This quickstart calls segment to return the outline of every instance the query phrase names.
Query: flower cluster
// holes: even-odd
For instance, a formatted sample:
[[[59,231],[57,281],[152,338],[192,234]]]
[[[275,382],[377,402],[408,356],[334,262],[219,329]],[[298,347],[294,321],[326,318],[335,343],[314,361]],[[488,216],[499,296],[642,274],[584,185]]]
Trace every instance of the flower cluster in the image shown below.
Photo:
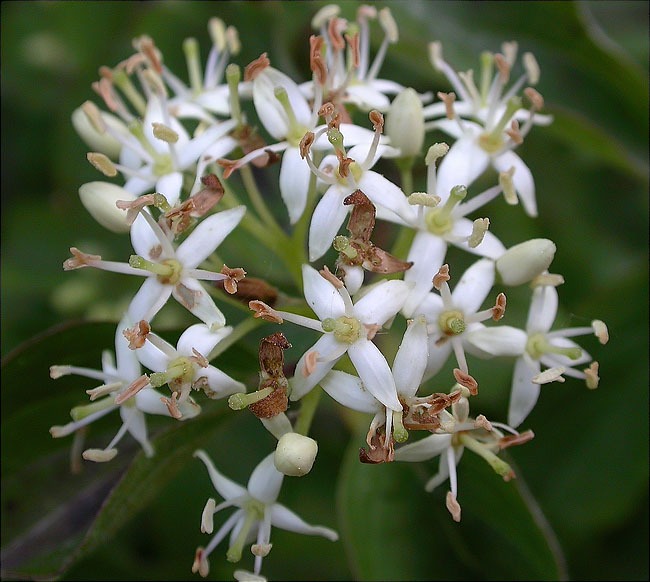
[[[428,491],[448,480],[447,508],[456,522],[462,518],[456,468],[465,447],[481,456],[506,481],[516,474],[498,454],[501,449],[531,440],[532,430],[518,430],[534,408],[544,384],[578,377],[591,389],[598,386],[598,363],[570,337],[592,334],[606,344],[608,330],[602,321],[567,329],[555,329],[561,275],[548,272],[557,249],[551,239],[535,238],[507,248],[490,227],[487,204],[519,204],[530,217],[538,214],[534,179],[517,150],[533,127],[552,123],[537,89],[540,70],[532,54],[524,53],[519,67],[517,43],[504,43],[499,53],[483,53],[478,87],[471,71],[457,72],[444,58],[439,42],[429,43],[431,66],[445,75],[454,92],[418,91],[379,76],[388,47],[399,41],[398,27],[388,8],[360,5],[354,19],[346,19],[334,5],[322,8],[312,19],[314,32],[304,50],[313,75],[306,82],[275,69],[267,52],[242,68],[234,62],[241,48],[236,29],[215,18],[207,24],[213,45],[203,67],[195,38],[184,41],[189,82],[170,71],[152,37],[135,38],[133,54],[113,67],[102,67],[94,89],[105,108],[88,101],[73,113],[73,125],[91,150],[87,160],[108,179],[80,186],[81,202],[99,224],[118,234],[129,234],[134,253],[119,263],[72,247],[63,269],[93,268],[144,277],[115,331],[116,362],[105,352],[101,372],[68,365],[51,366],[52,378],[78,373],[103,383],[87,391],[91,403],[71,409],[72,423],[51,428],[52,437],[65,437],[118,408],[123,422],[114,439],[104,449],[86,448],[82,458],[101,463],[115,458],[118,441],[128,432],[153,456],[144,415],[158,413],[184,422],[201,413],[200,398],[226,399],[231,410],[249,409],[278,441],[276,450],[265,454],[244,488],[220,474],[205,450],[196,451],[222,501],[209,498],[201,517],[201,532],[212,534],[214,513],[237,507],[205,547],[198,547],[191,571],[207,577],[211,552],[230,533],[227,560],[239,562],[247,542],[254,557],[253,572],[235,571],[235,579],[262,579],[262,558],[271,551],[271,526],[337,540],[333,529],[309,525],[277,501],[284,476],[305,476],[316,460],[319,443],[307,436],[321,389],[342,406],[371,415],[360,463],[417,462],[440,457],[440,471],[425,485]],[[472,371],[473,358],[510,358],[515,367],[505,423],[470,412],[483,380]],[[219,368],[219,357],[254,328],[266,322],[271,331],[259,344],[259,384],[252,386],[247,375],[236,379]],[[188,311],[188,324],[174,347],[157,332],[158,315],[172,297]],[[530,299],[526,328],[503,325],[508,287],[528,286]],[[233,232],[245,232],[251,265],[227,266],[216,251]],[[274,253],[286,271],[271,281],[255,270],[258,247]],[[316,332],[312,344],[292,345],[292,325]],[[452,263],[451,246],[474,258],[464,273]],[[378,50],[371,56],[370,30],[376,23],[384,34]],[[227,321],[222,306],[240,306],[241,321]],[[422,191],[413,187],[417,170],[427,177]],[[451,143],[435,142],[432,136],[442,131]],[[479,178],[494,185],[477,193]],[[285,350],[294,349],[290,365],[285,365]],[[286,284],[279,292],[274,286],[284,275]],[[264,192],[257,183],[264,174]]]

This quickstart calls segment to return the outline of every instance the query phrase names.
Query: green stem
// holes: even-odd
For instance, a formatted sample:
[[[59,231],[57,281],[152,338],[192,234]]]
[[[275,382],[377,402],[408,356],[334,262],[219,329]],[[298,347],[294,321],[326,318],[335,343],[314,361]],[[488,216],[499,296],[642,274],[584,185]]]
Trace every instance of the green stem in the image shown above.
[[[317,386],[305,395],[301,400],[301,407],[294,427],[294,431],[304,436],[307,436],[322,394],[322,390]]]
[[[285,238],[287,236],[277,223],[275,218],[269,209],[256,183],[251,169],[248,165],[244,165],[239,170],[245,188],[249,198],[258,215],[263,222],[278,235]]]

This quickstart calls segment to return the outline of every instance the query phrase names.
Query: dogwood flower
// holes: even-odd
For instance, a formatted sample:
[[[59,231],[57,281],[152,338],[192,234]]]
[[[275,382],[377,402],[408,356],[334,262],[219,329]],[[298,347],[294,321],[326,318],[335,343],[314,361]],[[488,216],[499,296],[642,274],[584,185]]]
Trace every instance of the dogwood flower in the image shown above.
[[[132,346],[139,361],[153,372],[149,377],[149,383],[156,388],[167,384],[172,392],[172,399],[165,402],[174,416],[178,414],[177,404],[182,404],[188,400],[191,390],[203,390],[208,397],[214,399],[223,398],[246,389],[244,385],[209,363],[208,357],[217,344],[231,333],[232,327],[221,327],[217,332],[213,332],[204,324],[195,324],[187,328],[179,337],[176,348],[155,334],[151,333],[146,322],[140,322],[140,328],[134,331],[132,337]]]
[[[466,270],[456,285],[452,294],[448,283],[449,277],[448,265],[443,265],[434,280],[434,285],[441,294],[429,293],[415,311],[424,315],[429,323],[429,359],[424,378],[430,378],[441,369],[453,350],[460,370],[465,376],[469,374],[465,351],[472,346],[467,340],[475,331],[484,327],[481,322],[491,318],[498,320],[504,315],[506,300],[504,293],[498,295],[494,307],[479,311],[494,283],[495,273],[494,262],[488,259],[481,259]],[[468,377],[470,384],[472,379]]]
[[[528,110],[522,108],[521,99],[517,94],[525,83],[536,84],[539,77],[539,69],[532,53],[525,53],[523,59],[527,71],[508,88],[511,71],[516,59],[517,43],[503,43],[503,54],[483,53],[480,88],[476,87],[472,72],[456,73],[443,59],[441,46],[438,42],[430,44],[430,56],[434,67],[446,75],[455,92],[448,94],[438,93],[443,102],[425,107],[423,113],[426,120],[446,115],[446,119],[439,119],[426,124],[427,129],[439,129],[457,139],[439,168],[439,180],[445,192],[460,182],[469,187],[490,165],[498,172],[514,171],[512,178],[515,189],[521,200],[525,210],[531,216],[536,216],[537,211],[533,176],[528,167],[513,150],[520,145],[534,124],[548,125],[553,119],[536,113],[543,107],[543,97],[530,86],[523,91],[531,104]],[[454,102],[458,94],[460,101]],[[523,121],[521,128],[518,121]]]
[[[319,272],[309,265],[303,265],[302,271],[305,299],[320,320],[274,309],[259,301],[249,302],[250,307],[256,311],[255,316],[279,323],[286,320],[324,334],[298,361],[294,376],[290,381],[291,390],[290,399],[295,401],[301,398],[317,385],[346,352],[356,369],[366,389],[385,406],[393,410],[401,411],[402,407],[397,396],[395,382],[389,366],[384,356],[372,340],[379,329],[401,309],[408,287],[403,281],[395,280],[383,281],[370,290],[354,304],[344,284],[327,270]]]
[[[516,356],[508,415],[508,424],[516,428],[524,421],[533,409],[540,395],[541,384],[551,381],[564,381],[563,375],[584,379],[588,387],[594,390],[598,385],[598,362],[593,362],[590,354],[568,338],[582,335],[593,334],[597,336],[601,344],[606,344],[609,338],[606,325],[601,320],[594,320],[590,326],[550,330],[557,316],[558,302],[558,294],[555,286],[545,285],[534,288],[525,331],[509,326],[500,326],[491,332],[486,329],[473,333],[470,342],[473,348],[480,350],[489,356]],[[590,366],[583,370],[575,368],[590,362]],[[546,373],[542,373],[542,367],[547,368]]]
[[[195,268],[210,255],[237,225],[245,213],[245,207],[240,206],[209,216],[202,220],[185,240],[175,248],[170,233],[166,233],[147,211],[140,211],[131,228],[131,239],[136,255],[132,255],[128,263],[105,261],[100,256],[87,254],[74,247],[70,249],[73,257],[64,262],[64,271],[86,267],[93,267],[109,271],[142,276],[147,278],[130,303],[128,312],[132,321],[151,320],[166,303],[171,294],[183,306],[215,330],[225,325],[225,318],[208,293],[202,287],[199,280],[217,281],[230,279],[230,275]]]
[[[236,511],[228,518],[205,548],[201,547],[197,548],[191,571],[205,577],[209,574],[209,556],[230,531],[230,544],[226,555],[229,562],[237,562],[241,559],[244,545],[254,540],[251,551],[255,557],[253,573],[255,577],[260,575],[262,560],[271,550],[272,546],[270,539],[272,526],[306,535],[320,535],[332,541],[338,541],[338,533],[326,527],[309,525],[285,506],[277,502],[284,476],[274,465],[274,452],[267,456],[259,463],[252,473],[246,487],[237,484],[220,473],[204,450],[198,450],[193,454],[205,464],[213,485],[224,501],[217,505],[215,499],[209,498],[203,511],[201,522],[201,532],[212,534],[214,528],[213,521],[214,514],[229,507],[237,507]]]
[[[134,352],[129,349],[127,341],[123,334],[128,325],[128,319],[124,318],[117,327],[115,338],[115,348],[116,362],[113,355],[108,349],[102,353],[102,371],[67,365],[58,365],[50,367],[50,376],[55,379],[70,374],[78,375],[101,381],[103,384],[85,392],[90,395],[91,404],[76,407],[71,410],[72,422],[62,426],[54,426],[49,430],[54,438],[60,438],[73,433],[115,410],[119,410],[122,421],[122,425],[115,436],[104,449],[88,449],[83,452],[83,459],[98,462],[110,461],[118,452],[115,447],[127,432],[141,445],[146,456],[151,457],[155,452],[148,438],[145,414],[172,416],[163,402],[163,395],[147,385],[146,377],[143,377],[139,361]],[[200,406],[189,397],[180,407],[183,420],[194,417],[200,413]],[[132,396],[128,396],[128,391],[136,383],[143,387]]]
[[[507,482],[516,476],[510,465],[498,457],[497,453],[506,447],[525,443],[535,437],[531,430],[520,434],[509,426],[499,423],[490,423],[482,414],[474,419],[469,417],[469,402],[466,394],[451,406],[451,413],[446,410],[440,412],[442,426],[437,432],[418,441],[398,448],[395,452],[395,461],[419,462],[439,456],[439,471],[424,486],[429,493],[448,479],[450,487],[446,497],[446,506],[455,521],[461,522],[461,507],[458,501],[458,493],[457,466],[466,448],[479,455]],[[506,436],[503,431],[510,433]]]

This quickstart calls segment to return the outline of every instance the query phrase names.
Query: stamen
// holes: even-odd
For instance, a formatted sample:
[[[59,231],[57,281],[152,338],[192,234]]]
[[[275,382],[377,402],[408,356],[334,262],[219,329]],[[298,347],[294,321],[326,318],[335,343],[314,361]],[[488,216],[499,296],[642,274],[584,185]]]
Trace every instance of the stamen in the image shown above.
[[[156,122],[152,122],[152,129],[154,137],[169,144],[174,144],[178,142],[179,138],[178,133],[169,127],[162,123]]]
[[[524,91],[525,96],[529,99],[531,103],[532,111],[537,111],[541,110],[544,106],[544,100],[542,95],[537,91],[531,87],[527,87]]]
[[[453,105],[457,95],[453,92],[448,93],[438,92],[437,95],[445,104],[446,116],[448,119],[453,120],[456,116]]]
[[[255,79],[260,73],[270,65],[270,61],[267,56],[267,52],[263,52],[258,58],[254,60],[245,67],[244,74],[244,81],[251,81]]]
[[[175,391],[172,394],[171,398],[163,397],[160,399],[167,408],[171,417],[177,419],[182,419],[182,414],[178,406],[179,393]]]
[[[599,375],[598,377],[599,364],[596,360],[590,364],[589,368],[583,370],[586,378],[586,384],[589,389],[597,389],[599,382]]]
[[[283,323],[283,319],[276,310],[271,307],[265,303],[261,301],[257,300],[249,301],[249,308],[255,312],[254,315],[255,318],[261,318],[266,321],[280,324]]]
[[[325,85],[327,78],[327,69],[322,57],[322,53],[324,44],[323,36],[311,35],[309,40],[310,42],[310,68],[316,78],[317,82],[321,85]]]
[[[434,207],[438,205],[441,200],[440,196],[428,194],[424,192],[414,192],[407,197],[407,200],[410,205],[418,205],[426,207]]]
[[[99,171],[103,174],[108,177],[115,177],[118,173],[116,168],[112,161],[104,154],[96,152],[89,152],[86,157],[89,162]]]
[[[494,61],[498,71],[499,75],[499,80],[502,85],[504,85],[508,83],[510,76],[510,65],[506,59],[502,54],[498,53],[494,55]]]
[[[454,377],[457,383],[464,387],[468,389],[471,395],[473,396],[478,394],[478,383],[469,373],[465,372],[458,368],[454,368],[453,373]]]
[[[489,450],[488,446],[478,441],[465,432],[461,432],[458,436],[460,442],[465,446],[487,461],[494,471],[501,476],[505,481],[509,481],[516,476],[510,465],[501,459],[490,450]]]
[[[82,104],[81,108],[87,117],[92,126],[98,133],[103,134],[106,130],[106,125],[102,117],[99,109],[92,101],[87,101]]]
[[[532,430],[528,430],[521,433],[505,436],[499,439],[498,444],[500,449],[502,450],[511,446],[521,445],[526,443],[533,439],[535,435]]]
[[[604,345],[608,343],[609,339],[609,335],[607,326],[603,321],[599,320],[592,320],[592,327],[595,335],[598,339],[600,343]]]
[[[129,341],[129,349],[134,350],[140,348],[144,345],[147,338],[151,330],[150,324],[145,320],[140,320],[137,324],[130,328],[125,329],[123,332],[124,337]]]
[[[499,173],[499,185],[503,192],[506,203],[510,205],[518,205],[518,199],[513,180],[513,176],[516,168],[513,165],[509,170]]]
[[[134,396],[141,390],[150,385],[149,377],[145,373],[143,375],[130,384],[128,387],[115,398],[115,404],[120,405],[122,404],[130,398]]]
[[[478,218],[473,223],[473,228],[471,233],[468,239],[468,246],[471,248],[476,248],[483,240],[485,235],[488,230],[489,226],[489,218]]]
[[[70,251],[73,257],[66,260],[63,264],[63,268],[65,271],[72,270],[89,266],[95,266],[92,264],[101,261],[101,256],[84,253],[75,247],[71,247]]]
[[[505,313],[506,303],[506,295],[503,293],[499,293],[496,299],[495,305],[492,309],[492,317],[494,321],[499,321],[503,317]]]
[[[532,279],[529,285],[532,289],[538,286],[551,286],[556,287],[564,283],[564,279],[562,275],[558,274],[546,273],[541,273],[541,274]]]
[[[273,544],[268,543],[266,544],[255,544],[251,545],[251,553],[258,557],[266,557],[270,552],[272,548]]]
[[[237,287],[238,282],[245,278],[247,272],[242,268],[229,268],[224,264],[220,272],[228,278],[224,282],[224,288],[228,294],[235,294],[237,291],[238,285]]]
[[[461,507],[453,493],[449,491],[446,497],[446,506],[452,517],[455,522],[461,522]]]
[[[82,456],[85,460],[97,462],[107,462],[111,460],[116,456],[118,452],[114,447],[110,449],[88,449],[83,452]]]
[[[561,382],[565,382],[565,378],[561,375],[567,370],[563,367],[560,366],[556,367],[550,368],[533,377],[531,381],[536,384],[545,384],[550,383],[556,381]]]
[[[443,264],[440,268],[436,274],[433,279],[433,286],[439,291],[442,285],[450,280],[449,269],[448,264]]]
[[[213,517],[215,512],[216,502],[214,498],[209,498],[207,501],[202,513],[201,524],[201,532],[211,534],[214,528],[214,524]]]
[[[323,278],[332,284],[335,288],[340,289],[344,287],[343,282],[339,279],[331,272],[327,266],[324,266],[324,268],[318,272]]]
[[[99,398],[120,390],[123,385],[123,381],[117,381],[119,382],[108,383],[97,387],[93,389],[86,390],[86,392],[90,397],[90,401],[94,401]]]
[[[340,7],[334,4],[330,4],[323,7],[312,17],[311,24],[314,29],[318,29],[323,26],[332,19],[338,16],[340,12]]]
[[[481,414],[476,417],[474,424],[475,428],[481,428],[487,431],[491,432],[493,429],[492,425],[485,416]]]

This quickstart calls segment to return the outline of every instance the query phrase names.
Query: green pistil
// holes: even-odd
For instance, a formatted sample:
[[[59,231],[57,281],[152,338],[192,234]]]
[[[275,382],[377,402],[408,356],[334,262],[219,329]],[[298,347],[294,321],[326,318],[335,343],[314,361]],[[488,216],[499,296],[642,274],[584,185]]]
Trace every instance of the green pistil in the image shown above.
[[[521,99],[518,97],[512,97],[508,102],[504,113],[499,121],[491,131],[480,136],[478,141],[481,148],[488,153],[497,153],[503,146],[503,131],[514,115],[521,107]]]
[[[513,472],[509,464],[502,460],[490,450],[485,444],[481,443],[470,436],[466,433],[459,433],[458,438],[459,443],[463,445],[477,454],[485,460],[492,468],[496,473],[505,478],[505,477],[512,476]]]
[[[131,81],[130,78],[124,70],[116,69],[113,72],[113,84],[118,87],[137,111],[140,115],[144,116],[146,109],[146,103]]]
[[[452,212],[455,206],[465,198],[467,194],[467,190],[465,186],[460,185],[452,188],[449,197],[443,206],[436,207],[428,211],[425,217],[425,221],[428,231],[434,234],[443,235],[452,230],[454,223],[451,217]]]
[[[342,235],[339,235],[334,238],[333,245],[334,249],[339,252],[344,254],[347,258],[352,260],[356,258],[358,254],[357,250],[350,244],[350,239]]]
[[[158,263],[149,261],[138,255],[131,255],[129,261],[129,265],[134,268],[146,270],[157,275],[159,281],[163,284],[175,285],[180,281],[182,272],[182,265],[175,259],[168,259]]]
[[[168,201],[164,195],[159,193],[154,193],[154,206],[159,209],[163,212],[169,212],[172,208]]]
[[[526,345],[526,351],[533,359],[539,359],[545,354],[555,354],[565,356],[572,360],[575,360],[581,357],[583,351],[578,347],[561,347],[553,345],[548,341],[543,333],[540,333],[530,336]]]
[[[85,405],[75,407],[71,409],[70,414],[73,421],[77,422],[96,412],[103,410],[114,405],[114,398],[110,395],[101,399]]]
[[[402,411],[393,411],[393,436],[395,441],[399,443],[405,442],[409,437],[408,430],[404,426],[402,422]]]
[[[457,310],[451,310],[440,313],[438,323],[441,330],[446,336],[458,335],[462,334],[466,329],[466,322],[465,324],[463,313]]]
[[[229,102],[232,118],[236,120],[239,126],[243,126],[244,122],[241,111],[238,88],[241,77],[241,68],[232,62],[226,67],[225,74],[229,90]]]
[[[145,135],[143,127],[141,121],[135,120],[128,125],[128,129],[131,134],[135,137],[143,148],[149,154],[155,159],[160,155],[154,148]]]
[[[286,137],[290,144],[297,147],[303,137],[308,130],[297,121],[295,114],[290,102],[287,91],[284,87],[279,86],[274,89],[275,96],[282,106],[288,119],[289,125]]]
[[[482,103],[481,102],[482,107],[487,105],[487,99],[492,80],[494,60],[494,57],[492,53],[486,51],[482,53],[480,58],[481,66],[481,72],[480,91]]]
[[[174,381],[179,381],[183,384],[191,383],[194,378],[194,368],[189,358],[185,357],[180,357],[171,362],[165,372],[152,373],[149,378],[150,384],[154,387],[159,387]]]
[[[244,546],[251,528],[256,520],[262,520],[264,516],[264,504],[258,500],[250,499],[244,506],[246,517],[237,537],[228,549],[226,556],[229,562],[237,562],[241,559]]]
[[[351,344],[357,341],[361,335],[361,324],[357,319],[345,316],[343,316],[336,319],[328,318],[322,321],[322,327],[325,332],[332,332],[336,340],[345,343]]]
[[[241,410],[264,399],[272,393],[274,389],[271,386],[252,393],[236,393],[231,395],[228,400],[229,407],[234,410]]]
[[[328,140],[335,150],[335,151],[345,153],[343,142],[343,135],[338,129],[334,128],[329,128],[327,131]]]
[[[185,54],[186,62],[190,81],[190,85],[194,93],[196,94],[200,93],[202,86],[200,66],[199,44],[195,38],[186,38],[183,44],[183,50]]]

